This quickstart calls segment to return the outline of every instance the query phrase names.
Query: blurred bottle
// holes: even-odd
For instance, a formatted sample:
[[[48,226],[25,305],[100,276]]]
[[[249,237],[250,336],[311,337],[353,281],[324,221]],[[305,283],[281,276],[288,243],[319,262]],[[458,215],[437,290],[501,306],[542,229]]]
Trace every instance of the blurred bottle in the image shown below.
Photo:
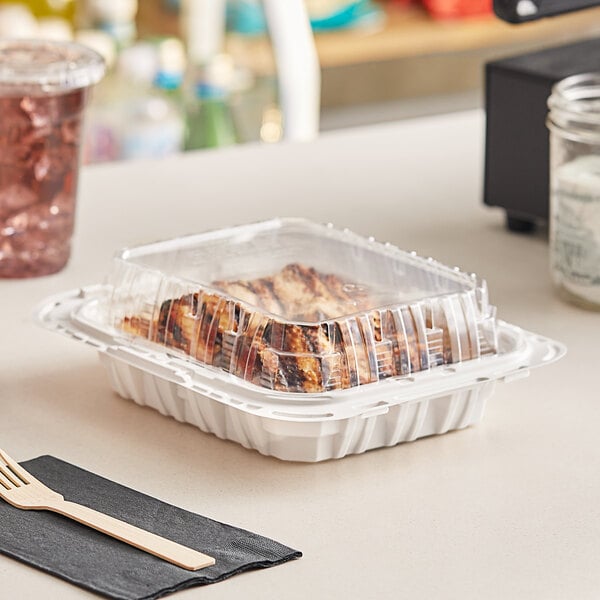
[[[176,153],[182,150],[185,130],[182,111],[174,97],[179,86],[173,86],[179,76],[171,71],[161,71],[159,49],[152,43],[140,43],[121,52],[118,63],[118,78],[121,100],[117,105],[120,116],[120,159],[143,158],[157,158]]]
[[[77,20],[80,27],[94,29],[98,29],[107,33],[114,39],[118,48],[125,48],[134,42],[137,34],[136,24],[135,20],[138,8],[138,0],[80,0],[80,9]]]
[[[121,134],[121,158],[157,158],[180,152],[183,148],[185,128],[183,112],[179,95],[185,67],[185,58],[183,49],[177,39],[163,40],[158,43],[143,43],[124,51],[119,62],[121,80],[125,82],[136,80],[137,94],[123,103],[123,116],[125,120]]]
[[[193,66],[202,67],[209,64],[215,57],[223,51],[223,44],[226,20],[226,0],[181,0],[180,27],[187,50],[189,64]]]
[[[157,89],[162,90],[163,94],[169,97],[177,104],[181,107],[183,106],[182,88],[187,61],[184,47],[182,42],[176,38],[160,38],[153,41],[157,51],[157,70],[154,79],[154,84]]]
[[[185,126],[183,112],[179,95],[185,66],[185,56],[179,40],[169,39],[152,42],[141,42],[122,50],[113,68],[95,95],[88,117],[88,135],[84,157],[87,162],[101,162],[124,159],[147,158],[158,158],[179,152],[183,149]],[[108,35],[96,30],[96,36]]]
[[[230,94],[234,70],[232,58],[226,55],[216,55],[210,63],[203,67],[198,67],[192,71],[191,88],[186,104],[187,130],[185,149],[191,150],[222,147],[237,143],[238,138],[230,104]]]
[[[181,30],[186,43],[189,64],[186,94],[186,134],[185,149],[190,150],[226,146],[238,142],[229,100],[234,69],[232,59],[222,54],[223,41],[225,29],[226,0],[181,0]]]

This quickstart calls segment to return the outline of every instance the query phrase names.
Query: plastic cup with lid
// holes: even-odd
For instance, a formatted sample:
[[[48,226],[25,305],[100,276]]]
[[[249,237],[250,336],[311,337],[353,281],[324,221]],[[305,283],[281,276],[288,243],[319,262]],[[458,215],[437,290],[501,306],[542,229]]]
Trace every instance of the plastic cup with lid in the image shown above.
[[[0,40],[0,278],[19,278],[46,275],[60,271],[68,262],[74,223],[83,114],[91,87],[104,76],[105,66],[102,56],[87,47],[69,42],[30,40]]]

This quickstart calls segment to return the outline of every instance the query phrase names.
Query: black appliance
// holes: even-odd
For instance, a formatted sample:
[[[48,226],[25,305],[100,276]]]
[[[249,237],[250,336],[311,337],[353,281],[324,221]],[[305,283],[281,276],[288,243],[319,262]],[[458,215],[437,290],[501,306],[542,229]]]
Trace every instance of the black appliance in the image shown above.
[[[598,0],[494,0],[494,12],[502,19],[514,23],[519,23],[533,20],[549,16],[553,16],[596,6],[600,3]]]
[[[485,66],[486,128],[484,201],[487,205],[505,208],[508,229],[524,232],[535,230],[536,223],[547,221],[549,204],[549,136],[545,123],[547,112],[547,101],[554,83],[570,75],[590,71],[600,71],[600,40],[594,39],[490,62]],[[510,22],[517,23],[600,5],[600,0],[494,0],[494,10],[498,16]]]

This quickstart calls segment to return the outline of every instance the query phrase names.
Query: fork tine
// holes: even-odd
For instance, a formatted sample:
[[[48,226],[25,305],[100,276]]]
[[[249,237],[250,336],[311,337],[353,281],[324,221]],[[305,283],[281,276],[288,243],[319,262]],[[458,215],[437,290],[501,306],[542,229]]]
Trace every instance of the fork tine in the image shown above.
[[[26,484],[35,482],[38,483],[36,479],[25,470],[15,461],[9,456],[0,448],[0,458],[13,473]]]
[[[20,487],[25,483],[19,479],[10,469],[9,467],[5,466],[0,463],[0,474],[4,476],[4,478],[8,480],[13,486]]]
[[[1,493],[3,489],[9,490],[13,489],[14,485],[11,482],[11,481],[6,478],[3,473],[0,473],[0,493]]]

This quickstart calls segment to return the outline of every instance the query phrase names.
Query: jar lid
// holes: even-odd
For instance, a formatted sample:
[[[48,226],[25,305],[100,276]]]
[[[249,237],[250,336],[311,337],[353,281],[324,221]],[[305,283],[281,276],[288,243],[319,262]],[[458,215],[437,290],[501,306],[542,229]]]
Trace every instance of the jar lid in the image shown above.
[[[17,95],[15,94],[63,93],[95,84],[101,79],[105,71],[104,59],[95,51],[77,43],[39,40],[1,40],[0,45],[0,94]]]

